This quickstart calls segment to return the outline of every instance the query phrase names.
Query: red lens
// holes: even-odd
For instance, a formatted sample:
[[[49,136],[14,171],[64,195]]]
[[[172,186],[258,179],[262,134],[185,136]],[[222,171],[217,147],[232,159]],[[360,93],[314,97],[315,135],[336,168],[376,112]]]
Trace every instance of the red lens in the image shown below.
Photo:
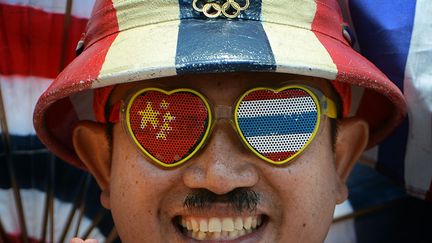
[[[170,94],[155,90],[146,90],[133,98],[130,105],[127,115],[129,130],[134,139],[145,153],[153,159],[162,164],[174,164],[184,159],[196,150],[208,129],[209,123],[209,112],[206,105],[201,97],[191,92],[181,91]]]

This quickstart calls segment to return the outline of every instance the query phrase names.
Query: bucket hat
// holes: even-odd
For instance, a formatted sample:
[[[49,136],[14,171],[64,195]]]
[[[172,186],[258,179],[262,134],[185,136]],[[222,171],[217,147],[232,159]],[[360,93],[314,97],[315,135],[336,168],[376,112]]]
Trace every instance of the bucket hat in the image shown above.
[[[34,114],[34,126],[41,141],[53,152],[64,160],[78,167],[85,168],[72,147],[72,130],[79,120],[96,120],[92,106],[94,90],[116,84],[193,73],[242,72],[271,72],[295,74],[323,78],[352,89],[361,90],[361,98],[357,103],[344,99],[344,116],[355,115],[362,117],[369,123],[371,133],[368,147],[373,146],[387,136],[402,120],[406,112],[405,100],[400,90],[375,66],[351,47],[352,36],[343,20],[337,0],[154,0],[98,0],[95,5],[85,33],[79,48],[82,53],[63,70],[37,102]]]

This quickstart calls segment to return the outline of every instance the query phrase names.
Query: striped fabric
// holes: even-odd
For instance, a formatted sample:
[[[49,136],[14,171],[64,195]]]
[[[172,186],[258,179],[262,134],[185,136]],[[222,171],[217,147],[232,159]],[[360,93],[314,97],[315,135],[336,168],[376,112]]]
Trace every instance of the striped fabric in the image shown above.
[[[67,1],[37,0],[0,0],[0,4],[19,7],[25,7],[33,9],[42,11],[49,14],[57,14],[64,15],[67,4]],[[79,0],[73,2],[71,10],[71,16],[75,19],[80,19],[85,20],[89,18],[92,9],[94,4],[94,0],[85,1]]]
[[[93,1],[77,1],[73,8],[79,15],[72,15],[69,28],[68,38],[64,40],[64,14],[66,1],[56,1],[42,0],[38,1],[0,0],[1,19],[3,23],[0,29],[0,55],[2,60],[0,64],[0,83],[4,94],[5,106],[9,127],[11,134],[21,136],[36,135],[32,124],[33,109],[38,98],[58,74],[61,69],[61,62],[68,63],[75,57],[73,52],[64,52],[64,49],[74,50],[77,42],[80,38],[90,13],[88,9]],[[87,16],[81,16],[86,12]],[[17,110],[21,113],[13,112]]]
[[[51,155],[37,137],[33,125],[33,112],[37,99],[47,88],[65,65],[75,58],[75,46],[86,26],[94,1],[90,0],[73,0],[69,25],[65,25],[66,0],[0,0],[0,85],[11,143],[11,154],[22,199],[27,231],[32,243],[42,238],[43,215],[47,191],[48,180],[51,176],[50,168],[56,174],[61,176],[53,178],[56,188],[54,192],[54,242],[57,242],[67,219],[68,214],[77,195],[79,182],[85,180],[86,176],[83,172],[62,162]],[[15,201],[5,154],[6,146],[2,143],[0,147],[0,222],[12,242],[20,242],[20,236],[23,232],[18,220],[17,205]],[[79,233],[82,234],[92,224],[91,220],[99,209],[100,205],[88,203]],[[103,242],[108,230],[95,229],[91,235]],[[91,182],[89,188],[94,191],[98,190],[95,182]],[[89,199],[94,202],[98,202],[98,196],[88,195]],[[71,238],[73,233],[71,229],[66,238]],[[78,214],[72,221],[78,222]],[[109,219],[104,219],[109,225]],[[68,195],[63,194],[68,191]]]
[[[379,170],[404,184],[411,194],[421,198],[432,200],[432,85],[431,79],[432,73],[430,66],[432,62],[432,48],[430,35],[432,28],[430,21],[430,14],[432,10],[429,0],[407,1],[403,0],[388,2],[370,0],[360,1],[348,1],[352,19],[357,33],[361,51],[367,58],[373,62],[402,89],[408,104],[408,117],[397,131],[380,145],[367,153],[364,159],[375,164]]]
[[[250,146],[260,154],[274,162],[285,161],[303,149],[312,136],[317,126],[318,120],[318,110],[314,100],[307,92],[299,89],[287,89],[277,93],[267,90],[255,90],[246,95],[239,104],[236,114],[236,118],[240,132]]]
[[[110,46],[103,64],[97,78],[109,81],[92,83],[94,88],[117,82],[119,76],[130,76],[129,80],[122,78],[122,82],[141,80],[150,78],[180,74],[192,71],[196,72],[253,71],[263,71],[294,72],[300,74],[312,76],[323,76],[331,80],[336,78],[337,69],[330,55],[319,39],[310,30],[321,21],[328,21],[333,25],[339,25],[340,19],[331,19],[327,18],[332,7],[337,9],[337,5],[329,7],[319,1],[318,4],[312,1],[291,1],[288,7],[286,1],[253,1],[249,9],[240,18],[245,19],[260,19],[264,21],[251,21],[247,23],[234,21],[217,21],[207,22],[203,27],[200,20],[194,24],[188,24],[195,21],[191,18],[202,18],[191,7],[191,1],[166,1],[162,2],[132,1],[136,3],[133,10],[124,6],[132,3],[114,0],[111,7],[117,10],[116,18],[101,11],[101,21],[117,22],[119,26],[106,30],[89,27],[89,38],[100,38],[113,33],[118,36],[109,39],[104,45]],[[275,6],[279,6],[283,9],[296,9],[308,14],[297,21],[292,15],[292,11],[285,11],[274,13]],[[348,45],[340,32],[336,33],[325,30],[343,44]],[[305,29],[300,39],[295,28],[287,28],[286,24]],[[301,46],[306,40],[309,48],[294,49],[293,46]],[[134,66],[129,66],[121,61],[127,57]],[[233,41],[225,36],[236,35],[239,39]],[[164,41],[159,40],[161,35],[165,36]],[[92,45],[95,41],[89,40],[88,45]],[[308,65],[298,67],[300,62]],[[284,25],[275,25],[271,23],[279,23]],[[311,67],[313,63],[317,70]],[[125,29],[129,31],[118,32]],[[162,23],[153,25],[150,23]]]

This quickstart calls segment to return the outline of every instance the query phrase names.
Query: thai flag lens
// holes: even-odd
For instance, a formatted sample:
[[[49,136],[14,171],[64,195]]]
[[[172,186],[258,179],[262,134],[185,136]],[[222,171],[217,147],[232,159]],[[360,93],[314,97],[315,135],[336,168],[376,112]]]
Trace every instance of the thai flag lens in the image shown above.
[[[127,128],[133,139],[144,153],[163,166],[172,166],[177,165],[185,161],[197,151],[202,144],[205,136],[209,131],[211,116],[208,104],[203,97],[191,90],[181,89],[168,92],[158,89],[152,88],[148,88],[137,93],[129,102],[126,113]]]
[[[316,98],[311,92],[299,87],[292,87],[277,91],[266,89],[255,89],[246,93],[236,106],[236,112],[235,117],[237,127],[242,138],[248,147],[260,157],[269,162],[279,164],[287,162],[293,158],[305,148],[313,138],[318,127],[319,119],[319,106]]]

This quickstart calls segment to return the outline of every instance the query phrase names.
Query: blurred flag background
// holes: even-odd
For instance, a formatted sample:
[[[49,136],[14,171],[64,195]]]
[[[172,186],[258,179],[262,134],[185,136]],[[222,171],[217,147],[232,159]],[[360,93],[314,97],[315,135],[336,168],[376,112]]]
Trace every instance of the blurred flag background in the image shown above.
[[[2,141],[0,149],[0,242],[67,242],[75,235],[95,238],[103,242],[115,239],[115,233],[109,212],[102,209],[99,203],[99,189],[89,175],[62,162],[45,149],[36,136],[32,121],[32,115],[35,104],[40,95],[57,75],[75,56],[75,47],[84,30],[94,4],[94,0],[0,0],[0,81],[2,104],[0,111],[1,117]]]
[[[96,238],[103,242],[118,241],[109,212],[99,205],[99,189],[88,174],[64,163],[48,152],[36,137],[32,123],[33,109],[37,99],[57,75],[75,56],[75,48],[90,15],[94,0],[0,0],[0,83],[2,103],[0,107],[2,139],[0,146],[0,242],[67,242],[73,235]],[[345,11],[347,21],[351,23],[357,37],[356,49],[373,62],[403,91],[409,105],[407,118],[399,129],[381,145],[366,152],[362,159],[362,163],[356,166],[348,182],[350,192],[349,201],[336,209],[335,222],[326,242],[432,242],[431,230],[432,206],[426,201],[432,201],[432,70],[432,3],[428,0],[339,0]],[[360,89],[357,93],[359,98],[363,95]]]
[[[361,163],[356,166],[348,181],[350,200],[336,209],[335,222],[327,242],[432,242],[430,231],[432,227],[432,147],[432,68],[432,4],[431,0],[340,0],[346,19],[354,29],[357,41],[354,47],[386,74],[403,92],[408,104],[408,116],[397,130],[381,144],[365,152],[361,159]],[[362,97],[361,89],[357,95]]]
[[[386,140],[377,147],[367,152],[362,160],[373,164],[377,170],[392,178],[405,187],[410,194],[423,199],[432,200],[432,71],[431,67],[432,61],[432,2],[428,0],[399,0],[395,1],[373,0],[351,0],[347,2],[351,15],[351,19],[357,34],[360,52],[370,60],[388,76],[403,92],[408,104],[408,116],[400,127]]]

